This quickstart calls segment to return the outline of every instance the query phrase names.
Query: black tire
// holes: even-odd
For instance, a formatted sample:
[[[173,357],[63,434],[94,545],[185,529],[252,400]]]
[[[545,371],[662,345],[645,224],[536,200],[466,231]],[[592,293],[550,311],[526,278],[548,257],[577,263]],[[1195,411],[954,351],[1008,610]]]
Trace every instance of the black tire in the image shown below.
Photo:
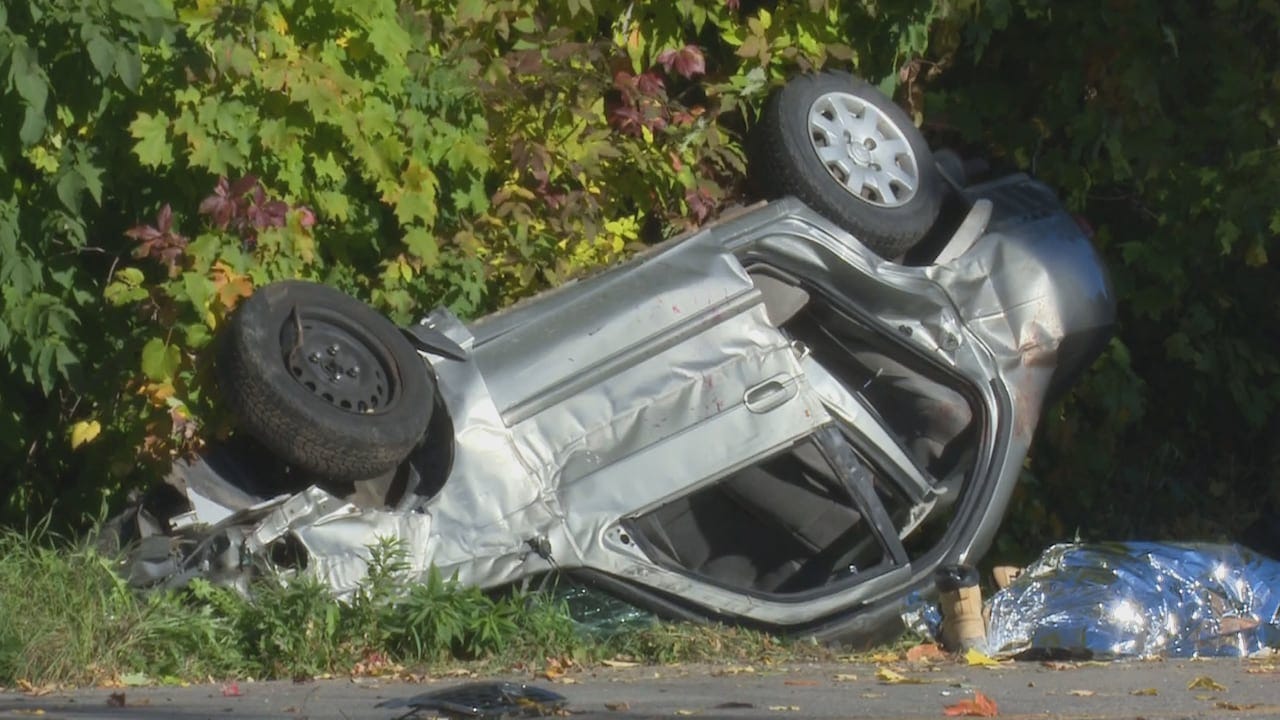
[[[431,416],[435,391],[434,382],[421,357],[393,323],[365,304],[331,287],[302,281],[284,281],[261,287],[236,309],[221,339],[216,365],[222,393],[236,415],[238,429],[250,435],[296,469],[325,481],[352,482],[378,476],[396,467],[422,439]]]
[[[772,95],[765,106],[750,143],[750,173],[753,186],[768,199],[793,195],[841,226],[882,257],[893,259],[901,256],[923,238],[938,217],[944,190],[927,143],[904,111],[867,82],[846,73],[827,72],[796,77]],[[815,112],[823,116],[833,129],[810,124]],[[831,145],[835,129],[845,130],[839,142]],[[873,124],[865,128],[859,125],[870,111]],[[868,133],[855,144],[853,133],[864,130]],[[826,161],[818,154],[829,150]]]

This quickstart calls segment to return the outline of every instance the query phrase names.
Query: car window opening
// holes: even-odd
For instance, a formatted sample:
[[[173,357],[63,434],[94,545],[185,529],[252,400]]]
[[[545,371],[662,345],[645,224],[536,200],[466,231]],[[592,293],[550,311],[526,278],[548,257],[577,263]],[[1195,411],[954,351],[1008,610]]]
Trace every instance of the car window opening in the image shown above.
[[[866,508],[860,508],[812,437],[788,449],[628,521],[631,531],[657,562],[729,588],[763,594],[795,595],[849,579],[874,576],[893,562],[868,520]],[[934,488],[968,476],[973,467],[978,410],[956,381],[876,339],[872,331],[825,301],[821,295],[763,272],[752,272],[771,322],[789,337],[807,347],[815,360],[852,394],[861,399]],[[909,558],[921,557],[941,535],[958,491],[947,486],[938,502],[914,503],[900,483],[861,450],[847,427],[839,436],[852,447],[859,461],[871,471],[876,498],[891,519]]]

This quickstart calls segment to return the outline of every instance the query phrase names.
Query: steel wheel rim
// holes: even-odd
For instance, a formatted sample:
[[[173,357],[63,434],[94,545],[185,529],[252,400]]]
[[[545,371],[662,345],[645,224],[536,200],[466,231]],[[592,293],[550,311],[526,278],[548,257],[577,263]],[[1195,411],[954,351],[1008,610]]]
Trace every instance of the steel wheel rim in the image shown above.
[[[300,309],[289,316],[281,330],[281,345],[283,360],[291,377],[314,396],[339,410],[361,415],[382,413],[390,409],[400,392],[393,368],[397,366],[388,351],[378,340],[365,330],[337,315],[318,309]]]
[[[920,184],[919,166],[914,152],[903,130],[880,109],[863,98],[844,92],[830,92],[819,97],[810,107],[807,121],[810,143],[820,163],[839,186],[851,195],[872,205],[889,208],[900,207],[914,198]]]

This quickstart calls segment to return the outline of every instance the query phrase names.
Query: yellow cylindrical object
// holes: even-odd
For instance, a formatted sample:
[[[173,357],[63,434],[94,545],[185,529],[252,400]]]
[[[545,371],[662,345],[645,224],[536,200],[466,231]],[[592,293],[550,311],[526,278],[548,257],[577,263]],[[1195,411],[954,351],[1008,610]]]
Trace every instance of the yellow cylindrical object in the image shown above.
[[[976,571],[969,566],[954,565],[941,567],[934,578],[940,593],[940,605],[943,618],[942,623],[941,640],[943,647],[951,651],[961,651],[973,648],[984,648],[986,640],[986,627],[983,615],[983,602]]]

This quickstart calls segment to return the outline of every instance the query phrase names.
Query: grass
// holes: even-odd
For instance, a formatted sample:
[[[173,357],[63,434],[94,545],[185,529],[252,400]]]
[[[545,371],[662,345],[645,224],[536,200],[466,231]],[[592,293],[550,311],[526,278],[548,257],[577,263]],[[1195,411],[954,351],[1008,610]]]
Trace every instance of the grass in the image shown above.
[[[356,595],[341,602],[315,581],[259,582],[250,599],[198,579],[180,591],[155,591],[139,596],[116,574],[114,562],[87,544],[63,541],[39,530],[24,533],[0,529],[0,685],[79,685],[122,681],[174,682],[237,678],[275,679],[370,673],[402,666],[430,672],[468,662],[483,668],[536,667],[563,660],[579,666],[616,658],[645,663],[703,662],[758,663],[825,657],[824,649],[741,629],[684,624],[633,625],[613,634],[586,631],[572,620],[565,600],[549,593],[511,592],[495,595],[449,583],[434,574],[424,582],[405,585],[399,578],[405,567],[403,553],[394,545],[375,546],[368,579]]]

